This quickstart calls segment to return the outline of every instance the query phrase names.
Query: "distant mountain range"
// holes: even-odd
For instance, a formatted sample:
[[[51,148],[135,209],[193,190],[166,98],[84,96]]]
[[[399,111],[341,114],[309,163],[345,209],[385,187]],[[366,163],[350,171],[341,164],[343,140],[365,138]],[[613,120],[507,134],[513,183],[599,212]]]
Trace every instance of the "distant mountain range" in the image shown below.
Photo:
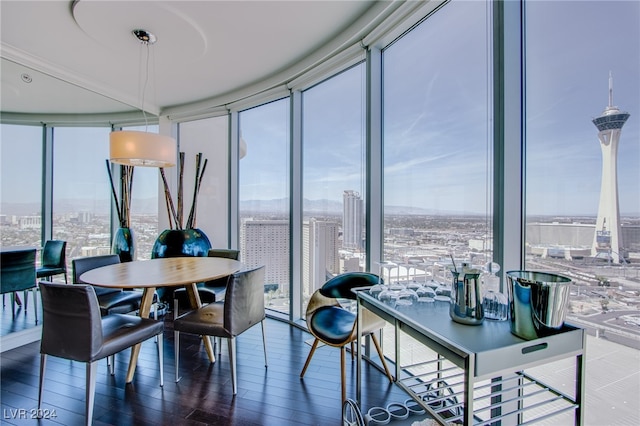
[[[56,201],[55,205],[56,213],[91,212],[107,212],[110,207],[110,200],[106,199],[98,200],[89,200],[65,199]],[[263,213],[288,211],[290,201],[286,198],[267,200],[246,200],[240,202],[240,209],[243,211]],[[319,200],[304,199],[304,209],[310,212],[342,214],[342,202],[323,199]],[[13,215],[34,215],[40,213],[40,203],[3,203],[0,206],[2,214]],[[424,215],[437,214],[456,214],[456,212],[445,212],[406,206],[386,206],[386,212],[390,214]],[[154,198],[144,199],[136,199],[132,208],[133,214],[156,214],[158,207]]]
[[[276,212],[287,211],[289,207],[289,200],[285,198],[281,199],[263,200],[248,200],[240,202],[240,209],[244,211],[267,212]],[[316,200],[304,199],[304,209],[309,212],[342,214],[344,204],[340,201],[325,200],[327,199]],[[432,209],[426,209],[414,207],[400,206],[385,206],[385,212],[389,214],[424,215],[461,214],[459,212],[449,211],[451,212],[436,211]]]
[[[93,200],[89,199],[64,199],[56,201],[55,205],[56,213],[91,212],[107,212],[110,207],[110,199]],[[240,202],[240,210],[247,212],[266,213],[287,211],[289,207],[289,198],[266,200],[246,200]],[[385,206],[385,213],[396,215],[459,215],[463,212],[452,210],[446,211],[405,206]],[[309,212],[342,214],[342,202],[324,199],[318,200],[304,199],[304,208]],[[26,216],[38,214],[41,208],[40,203],[11,203],[1,202],[0,207],[1,214]],[[156,214],[158,210],[157,200],[151,198],[134,200],[134,204],[132,210],[134,214]],[[464,212],[467,215],[484,215],[484,212]],[[624,214],[628,216],[635,217],[640,214]]]

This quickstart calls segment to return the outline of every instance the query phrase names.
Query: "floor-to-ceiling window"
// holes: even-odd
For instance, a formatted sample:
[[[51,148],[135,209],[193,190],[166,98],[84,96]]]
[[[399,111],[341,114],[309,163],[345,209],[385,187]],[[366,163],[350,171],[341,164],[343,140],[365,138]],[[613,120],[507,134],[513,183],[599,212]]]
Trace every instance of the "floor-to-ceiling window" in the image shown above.
[[[0,246],[32,246],[37,247],[41,246],[42,182],[42,175],[43,129],[39,126],[26,126],[4,124],[0,126],[0,158],[2,173],[0,196]]]
[[[551,271],[570,277],[573,282],[568,308],[568,319],[600,338],[587,340],[587,424],[637,424],[640,420],[637,397],[640,387],[638,379],[638,329],[640,314],[629,297],[640,290],[640,110],[640,3],[624,1],[530,2],[525,3],[526,53],[526,269]],[[552,369],[552,375],[562,377],[564,369]]]
[[[290,237],[289,204],[289,99],[283,99],[243,111],[239,113],[240,145],[239,188],[240,248],[242,261],[249,266],[265,265],[265,307],[287,314],[289,313],[290,279],[289,251]]]
[[[106,254],[111,252],[111,218],[110,213],[111,195],[106,162],[109,157],[109,128],[61,127],[55,127],[53,135],[53,187],[52,238],[67,241],[67,256],[68,262],[77,257]]]
[[[384,237],[384,260],[387,265],[379,270],[388,279],[427,281],[433,279],[441,282],[449,280],[448,265],[452,256],[461,262],[468,261],[481,266],[492,259],[492,195],[491,84],[491,34],[490,5],[483,2],[451,2],[383,51]]]
[[[312,293],[319,288],[331,277],[340,273],[363,270],[366,262],[364,247],[365,231],[364,224],[365,210],[365,134],[364,130],[365,114],[365,64],[359,64],[303,92],[302,102],[303,154],[302,171],[303,175],[302,284],[303,307]]]

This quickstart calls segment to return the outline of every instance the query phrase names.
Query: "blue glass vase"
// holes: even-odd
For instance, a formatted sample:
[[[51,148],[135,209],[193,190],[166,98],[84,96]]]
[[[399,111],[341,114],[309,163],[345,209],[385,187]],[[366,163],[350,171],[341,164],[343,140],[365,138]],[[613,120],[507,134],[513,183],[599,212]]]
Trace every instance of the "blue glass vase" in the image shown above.
[[[193,229],[176,230],[168,229],[163,231],[156,240],[152,249],[151,258],[192,257],[207,256],[208,252],[211,247],[211,244],[208,238],[200,229],[192,228]]]
[[[136,259],[135,252],[134,234],[132,229],[127,227],[121,227],[116,230],[112,243],[111,252],[119,256],[121,262],[129,262]]]
[[[152,249],[151,258],[154,259],[159,258],[182,257],[206,257],[211,246],[209,239],[200,229],[192,228],[193,229],[176,230],[168,229],[163,231],[156,240]],[[161,301],[168,303],[172,303],[173,295],[173,289],[168,287],[156,289]]]

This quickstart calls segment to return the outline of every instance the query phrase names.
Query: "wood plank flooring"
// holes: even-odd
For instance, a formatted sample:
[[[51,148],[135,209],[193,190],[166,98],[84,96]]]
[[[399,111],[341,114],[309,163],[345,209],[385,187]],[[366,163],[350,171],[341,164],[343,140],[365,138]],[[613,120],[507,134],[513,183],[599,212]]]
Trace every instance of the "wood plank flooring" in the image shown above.
[[[300,380],[299,375],[309,351],[311,334],[283,322],[268,318],[266,325],[268,368],[264,367],[260,326],[255,326],[237,339],[238,363],[238,394],[232,395],[227,347],[223,340],[222,354],[214,364],[209,363],[200,338],[181,333],[180,382],[175,383],[174,346],[171,313],[165,316],[164,353],[164,387],[160,388],[156,344],[152,341],[144,342],[133,383],[124,384],[130,350],[116,355],[115,376],[108,375],[106,361],[101,361],[98,368],[94,414],[94,425],[340,425],[341,418],[339,350],[324,346],[317,350],[304,378]],[[81,425],[84,421],[85,371],[84,364],[48,356],[42,408],[57,416],[39,422],[31,417],[37,407],[39,364],[39,342],[35,342],[0,354],[1,402],[0,423],[10,425]],[[391,402],[403,402],[407,397],[396,385],[392,385],[381,372],[365,363],[363,370],[363,407],[384,406]],[[355,400],[355,363],[347,356],[347,395]],[[10,304],[3,309],[2,321],[11,320]]]

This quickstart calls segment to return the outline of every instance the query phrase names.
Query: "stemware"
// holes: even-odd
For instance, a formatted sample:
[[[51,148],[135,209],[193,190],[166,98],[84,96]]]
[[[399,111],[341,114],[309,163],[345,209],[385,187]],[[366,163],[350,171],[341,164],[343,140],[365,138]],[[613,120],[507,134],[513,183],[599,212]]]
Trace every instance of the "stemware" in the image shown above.
[[[482,301],[485,318],[490,320],[503,321],[508,319],[509,306],[507,297],[504,293],[500,291],[500,279],[495,275],[500,269],[500,265],[495,262],[487,262],[484,266],[482,275],[483,291],[483,297]]]
[[[405,287],[398,292],[396,300],[396,308],[402,307],[409,306],[418,300],[417,292],[407,287]]]
[[[435,301],[436,293],[431,287],[423,285],[420,288],[416,290],[417,297],[417,301],[421,303],[432,303]]]
[[[388,289],[388,285],[385,284],[383,276],[383,265],[389,262],[375,262],[379,266],[378,279],[378,283],[374,285],[369,289],[369,293],[374,297],[378,298],[381,292]]]

